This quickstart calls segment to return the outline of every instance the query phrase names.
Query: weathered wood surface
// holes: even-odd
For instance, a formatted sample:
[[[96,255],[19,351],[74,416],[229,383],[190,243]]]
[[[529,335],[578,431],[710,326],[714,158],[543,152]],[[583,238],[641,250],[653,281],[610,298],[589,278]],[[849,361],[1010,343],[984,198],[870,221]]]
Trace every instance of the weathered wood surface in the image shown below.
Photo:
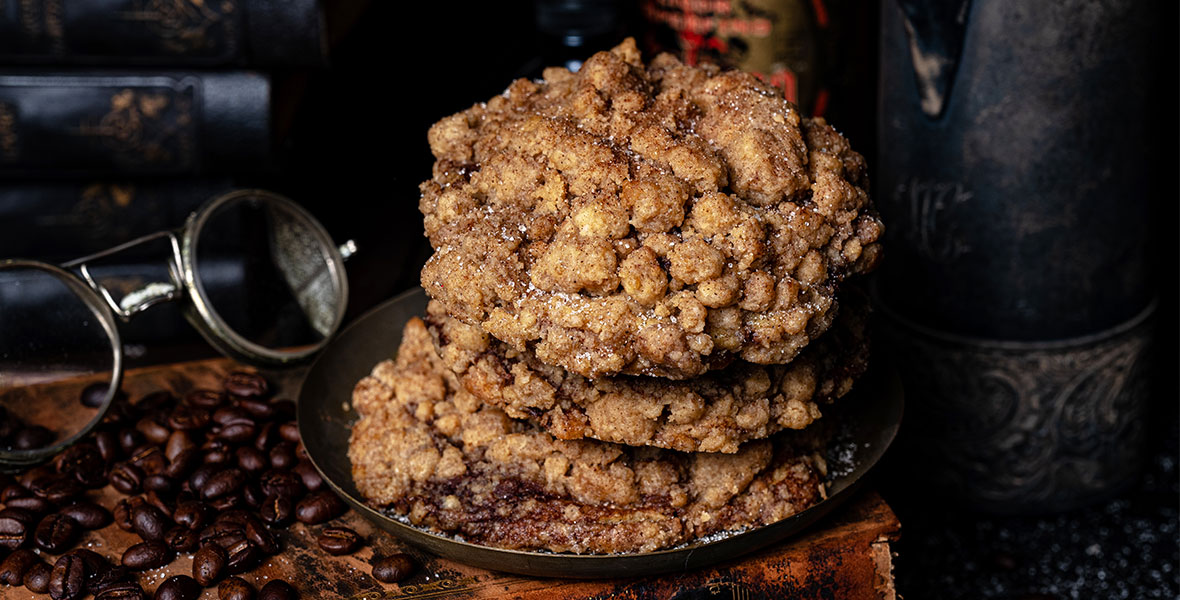
[[[897,537],[900,525],[889,507],[873,492],[863,493],[805,534],[738,561],[688,573],[622,580],[586,581],[529,578],[487,571],[428,555],[383,532],[352,511],[324,525],[307,526],[298,522],[281,533],[286,549],[241,577],[260,587],[272,578],[283,578],[298,588],[302,599],[386,600],[391,599],[514,598],[533,600],[547,598],[697,599],[736,598],[785,598],[894,599],[889,542]],[[235,367],[229,360],[217,359],[129,370],[122,386],[133,400],[153,391],[168,389],[179,395],[195,388],[219,388],[224,375]],[[419,570],[399,584],[381,584],[369,575],[369,561],[374,555],[405,551],[418,559]],[[314,539],[325,526],[349,526],[366,537],[366,546],[351,556],[335,557],[320,551]],[[112,525],[85,534],[80,544],[118,562],[124,550],[140,539]],[[191,574],[191,554],[181,554],[168,566],[146,572],[140,580],[145,590],[153,592],[157,585],[174,574]],[[265,373],[277,390],[276,397],[295,398],[300,373],[295,371]],[[87,494],[110,509],[124,496],[109,486]],[[49,597],[0,584],[0,597],[16,599]],[[216,588],[208,588],[200,598],[216,600]]]

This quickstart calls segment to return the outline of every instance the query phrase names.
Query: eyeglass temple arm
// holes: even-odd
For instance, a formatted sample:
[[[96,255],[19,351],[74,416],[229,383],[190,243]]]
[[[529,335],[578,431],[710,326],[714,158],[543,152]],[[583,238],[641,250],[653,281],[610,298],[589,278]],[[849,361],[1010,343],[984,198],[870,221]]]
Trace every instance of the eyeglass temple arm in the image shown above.
[[[61,265],[64,269],[77,268],[84,281],[102,297],[115,314],[123,320],[128,320],[134,315],[153,305],[177,299],[181,295],[178,283],[179,265],[181,253],[178,237],[172,231],[162,231],[141,237],[100,252],[67,262]],[[136,246],[161,238],[166,238],[170,241],[171,253],[168,262],[170,282],[151,282],[138,289],[124,295],[121,301],[116,301],[108,289],[100,284],[92,275],[89,269],[89,263],[121,252]]]

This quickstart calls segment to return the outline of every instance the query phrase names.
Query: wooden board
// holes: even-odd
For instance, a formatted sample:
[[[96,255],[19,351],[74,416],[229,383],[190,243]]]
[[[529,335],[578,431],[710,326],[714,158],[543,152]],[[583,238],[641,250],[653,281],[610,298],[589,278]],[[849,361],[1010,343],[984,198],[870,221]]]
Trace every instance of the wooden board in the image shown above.
[[[260,587],[272,578],[282,578],[295,585],[304,599],[392,600],[397,599],[509,598],[532,600],[547,598],[697,599],[798,597],[802,598],[893,599],[890,542],[898,536],[899,524],[891,510],[875,493],[867,492],[853,499],[807,534],[732,563],[688,573],[625,580],[585,581],[523,578],[470,567],[425,554],[373,526],[352,511],[324,525],[310,526],[297,523],[281,533],[285,549],[242,577]],[[236,367],[230,361],[219,359],[137,369],[126,373],[123,388],[133,400],[153,391],[168,389],[179,395],[198,387],[219,388],[224,374]],[[419,570],[399,584],[381,584],[369,575],[369,561],[375,554],[406,552],[418,558]],[[325,526],[349,526],[366,537],[366,546],[353,555],[335,558],[319,550],[314,539]],[[118,563],[124,550],[140,539],[112,525],[86,534],[80,543]],[[191,574],[191,554],[182,554],[168,566],[146,572],[140,580],[144,588],[151,593],[158,584],[174,574]],[[277,391],[276,396],[295,399],[300,371],[265,372]],[[109,486],[87,493],[94,500],[111,509],[123,496]],[[20,588],[0,587],[2,598],[48,598]],[[204,591],[201,599],[216,600],[215,587]]]

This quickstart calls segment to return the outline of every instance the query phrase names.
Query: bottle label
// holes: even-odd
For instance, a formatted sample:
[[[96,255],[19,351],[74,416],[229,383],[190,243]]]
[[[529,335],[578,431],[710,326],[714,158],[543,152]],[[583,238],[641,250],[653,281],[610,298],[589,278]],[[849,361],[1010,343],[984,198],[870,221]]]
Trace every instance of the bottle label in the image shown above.
[[[819,31],[827,26],[827,12],[822,0],[644,0],[643,15],[649,26],[647,44],[649,50],[674,52],[688,65],[708,63],[745,70],[782,90],[787,99],[797,104],[806,113],[821,116],[826,106],[826,94],[820,82]]]

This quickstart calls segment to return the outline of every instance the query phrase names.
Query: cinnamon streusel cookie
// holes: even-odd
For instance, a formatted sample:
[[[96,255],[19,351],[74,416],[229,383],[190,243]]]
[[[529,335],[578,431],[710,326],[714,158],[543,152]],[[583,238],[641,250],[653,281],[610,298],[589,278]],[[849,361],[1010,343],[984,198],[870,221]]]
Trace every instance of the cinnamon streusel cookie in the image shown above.
[[[428,135],[435,162],[433,178],[422,184],[420,205],[434,253],[422,271],[422,285],[450,314],[547,363],[592,379],[619,373],[685,379],[725,365],[736,357],[757,364],[785,364],[828,328],[835,312],[835,291],[845,277],[870,270],[877,262],[882,225],[868,199],[865,162],[823,119],[806,119],[776,90],[747,73],[686,66],[667,54],[645,65],[631,40],[610,51],[593,55],[576,74],[561,68],[546,69],[543,81],[516,80],[502,95],[435,123]]]
[[[502,408],[511,418],[531,420],[559,439],[591,438],[634,446],[646,445],[688,452],[737,452],[741,443],[764,438],[785,429],[803,429],[820,416],[820,405],[846,394],[867,368],[868,345],[866,339],[867,303],[861,295],[848,293],[833,327],[787,365],[764,366],[740,362],[689,380],[670,380],[639,376],[614,376],[591,380],[556,366],[546,365],[529,353],[518,352],[479,329],[448,316],[440,302],[429,303],[426,320],[444,364],[457,374],[461,384],[483,402]]]
[[[650,448],[634,448],[596,441],[563,441],[481,402],[459,385],[456,376],[442,364],[423,321],[414,318],[407,325],[396,361],[384,361],[356,386],[352,402],[361,418],[353,427],[349,449],[354,481],[369,503],[407,516],[414,524],[452,533],[472,542],[504,548],[582,553],[643,552],[674,546],[716,532],[768,524],[795,514],[823,499],[822,460],[798,436],[751,442],[734,454],[687,454]]]

